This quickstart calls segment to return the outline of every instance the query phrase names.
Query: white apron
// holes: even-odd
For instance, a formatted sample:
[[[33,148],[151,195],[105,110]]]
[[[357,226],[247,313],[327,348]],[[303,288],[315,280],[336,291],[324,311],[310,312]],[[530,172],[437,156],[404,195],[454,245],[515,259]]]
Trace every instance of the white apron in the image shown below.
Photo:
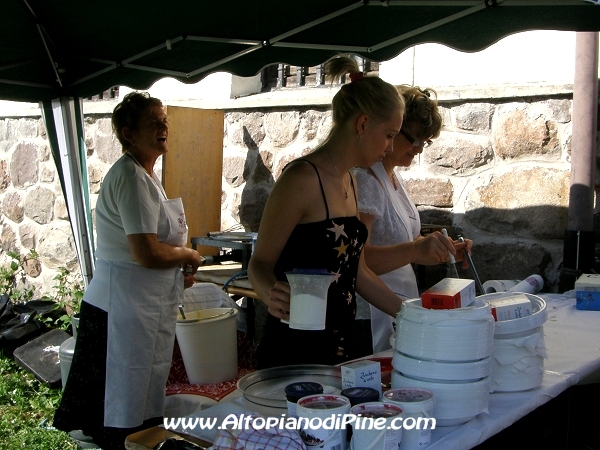
[[[105,282],[95,284],[108,290],[102,294],[108,296],[108,342],[104,420],[104,425],[109,427],[130,428],[140,425],[145,420],[163,415],[166,382],[171,365],[177,313],[177,306],[183,298],[183,278],[180,268],[161,270],[145,268],[133,262],[112,262],[102,261],[99,267],[103,267],[103,275],[108,277]],[[187,240],[187,227],[181,199],[168,200],[159,182],[153,177],[163,196],[163,206],[168,222],[159,224],[158,241],[175,246],[184,246]]]
[[[410,200],[402,182],[398,179],[398,190],[396,191],[389,178],[382,163],[378,162],[370,168],[381,184],[399,219],[400,226],[404,228],[406,240],[400,242],[409,242],[417,238],[420,233],[420,219],[414,203]],[[407,265],[378,276],[394,292],[404,299],[418,298],[418,291],[416,277],[411,265]],[[371,326],[374,353],[383,351],[390,348],[389,338],[393,333],[393,323],[395,319],[370,304]]]

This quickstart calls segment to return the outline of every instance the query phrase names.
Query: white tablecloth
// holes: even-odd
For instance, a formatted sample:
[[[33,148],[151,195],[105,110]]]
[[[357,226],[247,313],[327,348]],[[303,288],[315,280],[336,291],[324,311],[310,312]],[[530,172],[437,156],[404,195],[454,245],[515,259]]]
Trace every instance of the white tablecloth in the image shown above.
[[[432,450],[459,450],[472,448],[507,427],[575,384],[600,382],[600,312],[575,310],[574,290],[564,294],[544,294],[540,296],[547,302],[548,319],[544,326],[544,332],[548,358],[545,362],[544,380],[540,388],[518,393],[490,393],[489,404],[489,414],[481,414],[469,422],[458,427],[439,427],[432,432],[432,443],[427,449]],[[196,417],[223,417],[232,412],[250,412],[254,408],[242,399],[237,399],[230,402],[223,402],[210,408],[191,414]],[[194,435],[206,439],[215,438],[216,429],[209,433],[198,431]],[[264,414],[268,411],[259,411]]]

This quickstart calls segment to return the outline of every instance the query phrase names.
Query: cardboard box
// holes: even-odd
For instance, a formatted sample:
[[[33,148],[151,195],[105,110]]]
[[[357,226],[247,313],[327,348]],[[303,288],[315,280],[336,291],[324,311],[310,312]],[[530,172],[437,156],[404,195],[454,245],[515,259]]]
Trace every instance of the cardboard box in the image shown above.
[[[375,389],[378,391],[381,397],[382,392],[381,381],[381,365],[379,361],[362,360],[343,365],[341,366],[342,384],[342,390],[347,388],[358,387],[367,387]]]
[[[575,283],[576,297],[576,309],[583,310],[589,310],[600,311],[600,275],[596,274],[582,274]]]
[[[575,290],[578,291],[596,292],[600,292],[600,275],[596,274],[582,274],[575,283]]]
[[[532,306],[531,302],[527,296],[523,294],[519,294],[501,298],[489,300],[486,302],[492,307],[492,314],[496,321],[512,320],[533,315],[532,314]]]
[[[454,309],[468,306],[475,301],[475,284],[474,280],[451,278],[445,278],[421,294],[421,301],[422,307],[430,309]]]

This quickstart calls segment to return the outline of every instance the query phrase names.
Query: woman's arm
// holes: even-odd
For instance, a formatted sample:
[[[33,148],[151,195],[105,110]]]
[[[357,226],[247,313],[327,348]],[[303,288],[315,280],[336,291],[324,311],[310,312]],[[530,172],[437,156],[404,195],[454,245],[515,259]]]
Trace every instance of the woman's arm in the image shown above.
[[[368,268],[365,262],[363,253],[360,258],[357,278],[356,291],[371,304],[389,315],[395,318],[400,309],[401,303],[400,297],[390,290],[376,274]]]
[[[159,242],[156,234],[149,233],[127,234],[128,241],[134,260],[144,267],[152,269],[166,269],[181,266],[191,266],[191,273],[194,274],[199,266],[203,264],[203,259],[196,250],[185,247],[177,247]]]
[[[278,318],[289,319],[290,288],[287,283],[276,279],[274,272],[275,265],[288,239],[296,225],[301,222],[303,218],[308,211],[315,195],[315,190],[319,185],[313,168],[307,164],[298,163],[287,168],[278,179],[267,201],[263,214],[254,251],[250,260],[248,268],[248,276],[253,288],[261,299],[268,307],[269,313]]]
[[[380,275],[391,271],[412,263],[427,265],[433,265],[447,262],[449,258],[449,252],[455,256],[459,253],[462,257],[462,252],[456,251],[461,249],[465,246],[458,242],[455,244],[441,233],[435,232],[426,237],[418,236],[414,241],[385,246],[376,246],[370,244],[370,238],[372,231],[372,226],[375,219],[372,215],[365,213],[360,213],[360,219],[366,226],[369,232],[369,236],[364,251],[366,264],[375,274]]]

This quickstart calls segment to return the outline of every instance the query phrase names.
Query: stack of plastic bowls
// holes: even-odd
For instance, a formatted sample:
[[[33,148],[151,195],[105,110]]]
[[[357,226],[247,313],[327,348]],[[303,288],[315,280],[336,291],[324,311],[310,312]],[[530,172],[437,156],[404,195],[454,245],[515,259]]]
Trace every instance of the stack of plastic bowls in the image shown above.
[[[532,315],[515,319],[496,322],[494,334],[494,344],[491,362],[490,385],[490,392],[516,392],[532,389],[540,386],[543,380],[544,366],[544,360],[547,356],[544,339],[543,326],[547,318],[546,302],[538,296],[528,293],[505,292],[488,294],[478,297],[478,300],[484,301],[509,297],[515,295],[526,295],[532,304]]]
[[[478,300],[470,307],[446,310],[422,309],[420,299],[404,301],[397,318],[396,340],[393,361],[392,388],[422,388],[434,393],[435,403],[432,415],[436,420],[437,426],[451,426],[465,423],[486,410],[488,406],[490,379],[490,363],[494,340],[494,322],[490,306]]]

